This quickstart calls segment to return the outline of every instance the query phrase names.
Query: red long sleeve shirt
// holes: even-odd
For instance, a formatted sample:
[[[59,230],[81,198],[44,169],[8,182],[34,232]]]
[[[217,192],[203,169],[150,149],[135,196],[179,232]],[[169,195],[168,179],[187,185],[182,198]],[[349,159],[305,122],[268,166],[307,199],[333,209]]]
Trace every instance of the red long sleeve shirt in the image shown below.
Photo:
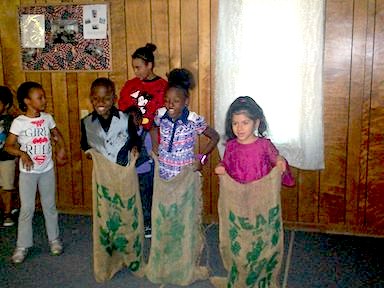
[[[151,80],[141,80],[136,77],[127,81],[124,85],[120,93],[120,97],[118,102],[118,106],[121,111],[123,111],[133,105],[135,105],[139,107],[143,114],[143,124],[144,129],[148,130],[151,128],[157,109],[164,106],[164,97],[165,91],[167,87],[167,81],[158,76]]]

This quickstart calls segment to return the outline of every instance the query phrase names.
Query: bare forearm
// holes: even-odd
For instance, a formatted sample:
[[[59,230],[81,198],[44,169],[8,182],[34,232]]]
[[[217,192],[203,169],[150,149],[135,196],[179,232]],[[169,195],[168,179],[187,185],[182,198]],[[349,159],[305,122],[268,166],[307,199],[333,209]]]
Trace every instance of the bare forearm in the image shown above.
[[[24,152],[20,150],[20,147],[18,143],[17,142],[17,136],[11,133],[10,133],[7,138],[5,142],[4,149],[6,152],[12,155],[17,157],[21,157]]]
[[[17,142],[17,136],[11,133],[7,137],[4,148],[6,152],[17,157],[19,157],[22,163],[24,168],[29,171],[30,170],[31,170],[33,166],[33,162],[27,153],[21,150],[20,151],[20,147]]]
[[[60,131],[56,128],[55,128],[51,130],[51,132],[53,137],[52,137],[54,141],[57,146],[58,149],[65,149],[65,144],[64,139]]]
[[[211,153],[215,148],[216,147],[218,142],[219,142],[219,135],[215,130],[210,127],[209,127],[202,133],[210,139],[206,146],[203,148],[202,153],[207,155]]]
[[[153,126],[149,131],[150,137],[151,137],[152,147],[152,151],[156,154],[158,154],[158,146],[159,148],[158,138],[159,128],[157,126]]]
[[[21,157],[23,153],[27,153],[21,150],[20,149],[20,148],[15,146],[15,145],[10,146],[10,145],[5,144],[4,149],[5,151],[11,155],[18,157]]]
[[[214,150],[217,145],[217,142],[216,142],[212,140],[211,139],[203,149],[201,153],[207,155],[208,155]]]

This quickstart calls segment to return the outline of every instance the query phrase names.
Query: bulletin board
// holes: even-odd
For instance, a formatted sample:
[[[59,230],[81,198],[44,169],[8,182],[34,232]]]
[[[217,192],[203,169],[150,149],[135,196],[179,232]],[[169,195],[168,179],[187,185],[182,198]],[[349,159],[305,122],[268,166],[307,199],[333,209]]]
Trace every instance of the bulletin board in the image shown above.
[[[50,71],[111,71],[111,52],[109,16],[109,4],[86,4],[78,5],[70,4],[39,6],[21,6],[19,9],[19,17],[20,37],[22,69],[25,71]]]

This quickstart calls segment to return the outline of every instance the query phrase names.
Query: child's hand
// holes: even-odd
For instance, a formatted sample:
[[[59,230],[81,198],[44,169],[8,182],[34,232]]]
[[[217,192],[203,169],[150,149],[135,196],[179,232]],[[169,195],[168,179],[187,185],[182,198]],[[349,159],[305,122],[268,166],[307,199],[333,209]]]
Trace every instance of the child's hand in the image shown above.
[[[227,173],[226,172],[225,168],[222,164],[218,164],[220,165],[216,166],[215,170],[215,174],[219,175],[223,175]]]
[[[52,133],[52,137],[51,138],[54,143],[57,143],[59,139],[57,135],[54,133]]]
[[[22,152],[21,156],[20,154],[20,159],[22,162],[24,168],[28,171],[30,171],[33,167],[33,162],[29,156],[26,152]]]
[[[284,173],[285,172],[287,168],[286,166],[286,162],[285,158],[279,155],[277,156],[276,165],[281,172],[282,173]]]
[[[158,148],[159,148],[159,144],[156,143],[156,144],[153,143],[152,147],[152,151],[157,157],[159,155]]]
[[[139,154],[138,150],[136,146],[134,146],[131,150],[131,160],[135,160],[136,161],[139,155]],[[144,146],[143,149],[145,149]]]
[[[197,159],[194,163],[194,171],[200,171],[204,168],[203,167],[202,163],[198,160]]]
[[[68,159],[64,148],[62,148],[58,150],[56,154],[56,164],[59,166],[61,166],[65,165],[68,161]]]

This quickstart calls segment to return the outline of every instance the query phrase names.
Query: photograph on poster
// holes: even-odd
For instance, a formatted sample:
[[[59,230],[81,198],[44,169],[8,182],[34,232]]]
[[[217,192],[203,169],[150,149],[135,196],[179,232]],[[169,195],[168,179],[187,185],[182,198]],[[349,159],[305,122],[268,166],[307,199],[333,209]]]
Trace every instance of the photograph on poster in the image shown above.
[[[45,19],[44,15],[39,15],[27,14],[25,15],[21,15],[20,19],[21,37],[21,44],[23,48],[45,48]]]
[[[52,33],[53,43],[56,44],[64,43],[67,44],[72,44],[76,45],[77,43],[76,38],[76,34],[77,34],[79,30],[78,28],[78,24],[76,20],[65,20],[59,19],[61,20],[54,20],[52,24]]]
[[[106,19],[107,13],[105,5],[83,5],[83,17],[84,21],[83,34],[84,39],[105,39],[107,35],[107,24]]]

